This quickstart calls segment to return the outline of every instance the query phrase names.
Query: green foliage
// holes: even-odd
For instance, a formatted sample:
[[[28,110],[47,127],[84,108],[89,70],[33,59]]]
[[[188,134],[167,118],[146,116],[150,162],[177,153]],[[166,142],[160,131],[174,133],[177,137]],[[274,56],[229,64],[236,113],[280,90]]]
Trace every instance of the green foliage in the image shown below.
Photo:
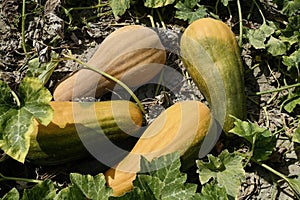
[[[85,197],[95,200],[103,200],[108,199],[110,195],[111,197],[112,192],[112,189],[105,186],[106,180],[105,182],[105,178],[103,174],[99,174],[94,177],[90,175],[84,175],[73,173],[70,174],[71,183],[79,189]],[[73,193],[75,191],[77,194],[77,191],[73,189]]]
[[[198,198],[196,199],[203,200],[217,200],[215,199],[222,200],[227,200],[229,199],[227,195],[226,190],[224,186],[220,186],[217,182],[217,181],[214,180],[207,183],[202,187],[201,193],[200,193]]]
[[[176,1],[174,0],[146,0],[144,4],[146,8],[147,7],[152,8],[157,8],[166,6],[174,3]]]
[[[269,130],[264,128],[260,127],[256,124],[245,121],[241,121],[241,120],[235,118],[235,127],[231,130],[229,132],[237,135],[249,141],[252,146],[252,149],[251,154],[254,159],[258,161],[260,161],[267,160],[272,153],[276,143],[276,139],[272,135]]]
[[[293,142],[300,143],[300,127],[298,127],[295,131],[293,135],[292,140]]]
[[[140,173],[134,182],[134,190],[128,193],[123,196],[124,199],[135,199],[132,197],[139,197],[139,199],[193,199],[197,188],[197,185],[185,183],[187,178],[186,175],[180,172],[180,161],[178,153],[174,153],[154,159],[150,162],[143,158],[141,160],[141,171],[144,171],[148,173]]]
[[[130,2],[132,1],[128,0],[109,0],[109,4],[112,9],[113,13],[115,17],[122,16],[126,11],[126,10],[130,8]]]
[[[254,48],[259,49],[264,49],[266,48],[266,44],[265,43],[270,36],[274,33],[276,28],[273,23],[269,22],[270,25],[266,24],[268,23],[266,22],[262,24],[259,29],[254,30],[252,29],[249,30],[247,34],[247,38],[248,38],[250,43]]]
[[[219,186],[224,187],[228,195],[234,198],[236,198],[238,194],[241,183],[241,181],[245,179],[245,172],[242,163],[243,157],[240,156],[234,153],[230,153],[225,149],[217,158],[212,155],[208,154],[208,163],[200,160],[197,161],[198,171],[200,179],[201,184],[204,184],[210,181],[211,179],[216,180]]]
[[[28,69],[26,73],[26,76],[31,77],[38,77],[44,86],[47,83],[51,76],[55,68],[56,68],[60,61],[58,59],[58,54],[57,54],[54,52],[52,52],[51,55],[51,61],[47,63],[41,63],[39,60],[39,58],[34,58],[28,62]]]
[[[15,188],[13,188],[0,199],[5,200],[19,200],[20,197],[18,196],[20,196],[18,190]]]
[[[22,198],[22,200],[42,199],[47,200],[52,200],[55,198],[56,194],[56,190],[52,181],[48,180],[45,181],[34,186],[33,188],[29,189],[25,189]]]
[[[0,102],[0,147],[3,151],[16,160],[24,162],[30,146],[30,135],[34,130],[34,118],[38,120],[41,124],[46,125],[51,121],[53,113],[52,109],[49,103],[52,98],[50,93],[42,84],[38,78],[31,78],[25,77],[19,86],[18,97],[15,92],[11,90],[7,84],[0,80],[0,91],[1,95]]]
[[[202,5],[197,4],[201,1],[197,0],[185,0],[183,1],[184,2],[180,1],[175,5],[176,10],[177,9],[175,17],[182,20],[187,21],[190,23],[198,19],[203,18],[207,15],[207,9]]]

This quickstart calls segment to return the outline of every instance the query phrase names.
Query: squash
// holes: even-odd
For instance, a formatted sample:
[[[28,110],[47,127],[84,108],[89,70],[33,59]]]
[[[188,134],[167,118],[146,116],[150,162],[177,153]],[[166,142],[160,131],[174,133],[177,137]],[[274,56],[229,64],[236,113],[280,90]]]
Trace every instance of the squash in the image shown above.
[[[166,52],[156,32],[149,28],[137,25],[132,25],[130,26],[126,26],[117,30],[112,33],[102,42],[97,50],[87,64],[107,73],[124,82],[127,86],[132,87],[140,86],[146,83],[160,72],[166,60]],[[53,95],[55,101],[69,101],[77,97],[98,97],[115,88],[115,82],[104,77],[95,72],[88,69],[81,69],[70,76],[64,78],[55,88]]]
[[[132,102],[120,100],[115,101],[91,102],[57,102],[53,101],[49,103],[54,111],[54,116],[50,124],[45,126],[35,121],[35,130],[33,134],[31,134],[30,147],[27,157],[28,160],[34,163],[44,165],[55,165],[90,156],[85,146],[87,144],[82,142],[83,140],[100,146],[106,138],[105,136],[111,141],[116,143],[120,142],[121,143],[130,138],[141,127],[143,119],[143,115],[137,106]]]
[[[141,155],[150,161],[154,158],[177,151],[180,153],[182,161],[182,169],[185,170],[195,163],[193,162],[197,157],[199,152],[205,151],[209,151],[206,146],[201,147],[205,138],[210,134],[216,132],[216,127],[209,109],[206,105],[198,101],[182,101],[174,104],[159,115],[147,128],[131,151],[120,163],[106,171],[105,175],[108,186],[112,188],[114,196],[119,196],[133,188],[133,182],[140,167],[140,159]]]
[[[228,26],[221,21],[209,18],[204,18],[195,21],[188,26],[184,32],[180,41],[181,55],[184,65],[195,83],[206,98],[214,116],[227,135],[229,130],[233,128],[234,124],[234,119],[230,115],[234,116],[241,119],[244,119],[246,114],[245,104],[246,100],[244,90],[244,76],[243,67],[239,50],[234,34]]]

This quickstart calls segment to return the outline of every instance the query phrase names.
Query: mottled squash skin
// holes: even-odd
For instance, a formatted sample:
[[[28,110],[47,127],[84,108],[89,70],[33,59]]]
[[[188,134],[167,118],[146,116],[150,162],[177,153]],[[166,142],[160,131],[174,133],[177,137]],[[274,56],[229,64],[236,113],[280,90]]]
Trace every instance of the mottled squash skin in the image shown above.
[[[27,157],[27,159],[37,164],[46,165],[53,165],[62,164],[74,160],[86,157],[90,155],[83,144],[82,139],[101,145],[101,140],[107,137],[110,141],[118,143],[127,139],[137,131],[141,127],[143,120],[143,116],[140,110],[134,103],[127,101],[116,101],[90,102],[57,102],[53,101],[49,103],[54,111],[54,116],[50,124],[45,126],[36,121],[35,126],[35,130],[33,134],[31,134],[30,148]]]
[[[192,78],[200,90],[204,95],[208,101],[211,109],[214,116],[222,127],[225,133],[232,129],[234,124],[234,119],[229,116],[232,115],[241,119],[245,119],[246,113],[244,86],[244,76],[243,67],[239,50],[235,36],[229,27],[221,21],[209,18],[203,18],[196,21],[189,25],[182,35],[180,47],[181,47],[181,54],[184,64]]]
[[[166,52],[156,32],[149,28],[137,25],[131,25],[120,28],[109,35],[99,46],[97,50],[87,64],[107,73],[108,74],[120,80],[130,87],[136,87],[145,84],[159,73],[166,61]],[[53,93],[53,97],[55,101],[69,101],[75,98],[90,97],[99,97],[115,88],[115,82],[104,77],[95,72],[88,69],[81,69],[70,76],[65,77],[56,87]]]

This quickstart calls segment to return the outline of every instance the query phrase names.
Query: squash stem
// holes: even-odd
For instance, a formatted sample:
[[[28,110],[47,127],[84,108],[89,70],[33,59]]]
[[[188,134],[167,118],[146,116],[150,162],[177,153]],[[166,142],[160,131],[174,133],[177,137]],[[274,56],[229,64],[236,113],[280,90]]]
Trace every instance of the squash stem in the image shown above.
[[[289,85],[285,86],[271,90],[263,91],[254,93],[256,94],[254,95],[262,95],[271,93],[276,92],[278,92],[289,89],[296,87],[300,87],[300,83],[295,83],[297,84]]]
[[[237,0],[238,11],[239,19],[239,43],[238,41],[240,48],[242,45],[243,29],[242,18],[242,12],[241,7],[240,0]]]
[[[256,1],[257,0],[253,0],[254,3],[258,9],[263,21],[263,24],[267,23],[266,22],[265,18],[259,6]]]
[[[91,66],[74,57],[70,55],[64,55],[65,57],[74,61],[97,73],[98,73],[111,80],[115,82],[125,89],[132,97],[136,102],[143,113],[144,114],[146,114],[146,112],[142,104],[138,98],[134,93],[126,84],[114,77],[110,75],[105,72],[100,70],[93,66]]]
[[[9,181],[7,180],[14,181],[20,181],[34,183],[40,183],[44,182],[42,180],[30,179],[25,178],[13,177],[7,177],[3,175],[0,173],[0,181]]]
[[[27,54],[25,53],[27,53],[25,41],[25,21],[26,17],[25,12],[26,4],[26,0],[23,0],[22,9],[22,13],[21,20],[22,18],[21,27],[21,31],[22,43],[22,47],[25,54],[26,56]]]

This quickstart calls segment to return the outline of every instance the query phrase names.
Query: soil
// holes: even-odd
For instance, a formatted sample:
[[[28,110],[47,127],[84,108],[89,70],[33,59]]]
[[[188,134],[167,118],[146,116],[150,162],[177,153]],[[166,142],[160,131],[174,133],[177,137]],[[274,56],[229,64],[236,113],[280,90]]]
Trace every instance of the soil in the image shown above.
[[[44,8],[33,2],[28,3],[25,30],[25,41],[28,47],[28,57],[24,54],[22,49],[21,16],[22,2],[15,0],[0,0],[1,4],[0,27],[0,79],[6,81],[13,89],[25,75],[29,60],[38,56],[41,62],[49,62],[51,50],[61,54],[68,49],[78,58],[83,61],[88,61],[103,40],[113,31],[126,25],[139,24],[151,27],[150,20],[142,13],[147,11],[139,10],[139,12],[130,11],[120,18],[115,18],[108,7],[102,7],[100,13],[107,13],[97,17],[97,10],[74,10],[70,13],[73,18],[71,24],[67,23],[71,21],[63,11],[61,5],[66,5],[70,7],[89,6],[79,1],[73,5],[59,0],[43,2]],[[258,50],[254,51],[249,44],[245,42],[242,47],[241,54],[245,70],[245,90],[247,94],[247,119],[263,127],[268,127],[272,133],[282,129],[277,135],[277,147],[268,163],[273,168],[287,175],[293,175],[300,174],[300,165],[299,161],[300,151],[293,151],[297,146],[289,140],[290,134],[298,125],[293,123],[297,117],[281,110],[280,97],[284,95],[286,91],[258,96],[253,94],[259,91],[264,91],[276,88],[281,73],[267,66],[260,66],[252,69],[263,55],[259,55]],[[178,101],[192,99],[205,102],[204,98],[187,73],[179,57],[179,47],[180,35],[188,24],[173,18],[164,17],[167,30],[159,29],[162,43],[169,48],[167,65],[185,75],[175,83],[167,83],[173,87],[167,88],[162,88],[157,92],[157,85],[148,85],[138,88],[135,92],[148,110],[147,120],[148,124],[160,114],[165,108]],[[99,172],[97,168],[97,161],[90,158],[58,166],[39,166],[29,162],[21,164],[6,157],[3,152],[2,158],[6,158],[0,164],[0,173],[10,176],[19,177],[28,177],[42,179],[51,178],[63,185],[67,184],[69,172],[75,172],[95,174]],[[246,168],[246,179],[243,184],[240,192],[239,199],[293,199],[293,194],[287,185],[282,182],[277,182],[278,178],[255,164],[250,164]],[[65,76],[80,68],[78,64],[71,61],[64,61],[57,66],[46,86],[52,93],[55,85]],[[229,17],[228,11],[224,7],[219,10],[219,15],[222,20],[232,27],[233,31],[238,35],[238,18],[236,7],[233,6],[231,12],[233,17]],[[262,0],[258,2],[266,16],[271,19],[281,17],[271,1]],[[32,186],[21,182],[0,182],[0,197],[13,187],[20,189]],[[258,11],[254,10],[249,20],[244,20],[243,24],[247,27],[257,27],[262,23]],[[110,99],[109,95],[98,99],[93,98],[85,99],[74,99],[74,101],[98,101]],[[251,5],[248,1],[244,0],[241,2],[245,17]],[[197,175],[189,172],[189,180],[197,183]],[[221,138],[218,148],[228,143]],[[203,0],[203,4],[209,2]],[[125,96],[120,98],[129,98]]]

